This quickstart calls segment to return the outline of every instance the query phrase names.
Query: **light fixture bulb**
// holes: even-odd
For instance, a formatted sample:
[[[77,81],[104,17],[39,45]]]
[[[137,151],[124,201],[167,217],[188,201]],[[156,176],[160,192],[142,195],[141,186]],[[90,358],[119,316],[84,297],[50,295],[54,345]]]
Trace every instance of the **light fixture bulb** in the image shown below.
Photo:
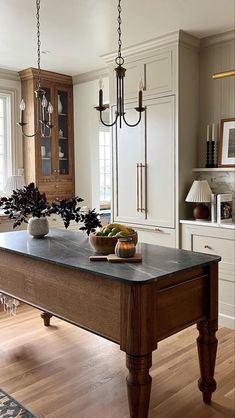
[[[98,83],[99,89],[99,90],[103,90],[104,88],[104,83],[102,78],[101,76]]]
[[[48,113],[51,114],[53,113],[53,107],[51,103],[52,102],[49,102],[48,107]]]
[[[48,103],[46,98],[44,94],[43,96],[42,103],[42,107],[45,108],[46,108]]]
[[[142,77],[139,82],[139,91],[143,91],[144,87],[144,86],[143,82]]]
[[[25,110],[25,103],[23,99],[22,97],[22,99],[19,106],[20,110],[23,111]]]

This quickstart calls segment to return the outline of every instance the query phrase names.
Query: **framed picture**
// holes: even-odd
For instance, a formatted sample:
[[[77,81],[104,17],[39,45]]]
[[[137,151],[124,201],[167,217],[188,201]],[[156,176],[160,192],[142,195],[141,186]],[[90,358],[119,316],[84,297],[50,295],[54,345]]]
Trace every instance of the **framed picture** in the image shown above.
[[[221,167],[235,167],[235,118],[230,118],[232,119],[225,119],[221,120],[221,134],[220,138],[219,157],[219,162],[218,166]]]
[[[217,220],[218,224],[227,223],[232,223],[232,194],[230,193],[225,193],[223,194],[218,194],[217,197]]]

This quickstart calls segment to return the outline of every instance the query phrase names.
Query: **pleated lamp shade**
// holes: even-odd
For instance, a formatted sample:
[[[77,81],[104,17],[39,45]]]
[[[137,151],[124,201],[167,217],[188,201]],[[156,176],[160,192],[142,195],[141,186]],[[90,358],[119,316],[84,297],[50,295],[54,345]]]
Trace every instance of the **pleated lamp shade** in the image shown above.
[[[25,178],[21,175],[11,175],[13,176],[9,176],[7,180],[4,188],[4,192],[8,194],[12,194],[13,190],[15,190],[23,188],[25,184],[24,179]]]
[[[212,192],[208,183],[206,180],[195,180],[192,185],[187,196],[185,200],[188,202],[192,202],[201,203],[211,202],[211,198]]]

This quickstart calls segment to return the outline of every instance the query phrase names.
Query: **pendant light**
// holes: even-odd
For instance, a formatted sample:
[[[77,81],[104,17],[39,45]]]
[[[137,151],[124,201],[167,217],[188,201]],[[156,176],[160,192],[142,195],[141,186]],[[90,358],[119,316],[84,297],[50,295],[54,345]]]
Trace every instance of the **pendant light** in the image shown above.
[[[123,120],[128,127],[135,127],[140,123],[141,119],[141,113],[146,110],[142,103],[143,91],[143,83],[141,79],[139,86],[139,97],[138,105],[135,109],[139,114],[138,121],[134,124],[129,124],[126,119],[125,115],[124,100],[124,79],[126,70],[123,66],[124,62],[121,51],[122,45],[121,34],[122,36],[121,27],[122,22],[121,17],[121,0],[118,0],[118,4],[117,8],[118,12],[118,19],[117,17],[118,27],[117,31],[118,33],[118,55],[115,60],[117,67],[115,68],[116,74],[116,93],[117,97],[115,119],[111,124],[106,124],[102,118],[102,112],[106,110],[109,106],[103,104],[103,81],[101,78],[99,81],[99,104],[96,108],[100,115],[100,120],[103,125],[110,127],[114,126],[117,122],[119,117],[119,125],[121,129]]]
[[[24,112],[26,107],[23,97],[19,105],[20,111],[20,120],[18,125],[21,126],[22,132],[25,137],[35,137],[40,131],[41,137],[51,136],[51,130],[53,127],[51,119],[53,111],[53,107],[50,101],[48,104],[46,97],[46,93],[41,87],[41,69],[40,65],[41,57],[41,51],[40,28],[40,0],[36,0],[36,9],[37,31],[37,62],[38,66],[37,71],[37,87],[35,91],[36,103],[36,129],[34,133],[30,134],[25,134],[24,128],[27,123],[24,119]]]

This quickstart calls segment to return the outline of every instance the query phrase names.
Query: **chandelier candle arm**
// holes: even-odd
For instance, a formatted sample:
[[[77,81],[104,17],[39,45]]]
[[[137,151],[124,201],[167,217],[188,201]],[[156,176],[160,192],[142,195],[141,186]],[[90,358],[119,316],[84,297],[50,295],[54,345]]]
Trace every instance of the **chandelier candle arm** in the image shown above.
[[[24,117],[25,103],[23,99],[21,99],[20,106],[19,105],[20,109],[20,125],[23,126],[24,122]]]
[[[98,84],[99,88],[99,107],[102,108],[103,104],[103,91],[104,85],[103,80],[101,77]]]
[[[44,94],[43,97],[41,104],[42,106],[42,122],[45,123],[46,123],[46,119],[45,110],[47,106],[47,100]]]
[[[37,31],[37,62],[38,66],[37,71],[37,87],[35,91],[36,103],[36,128],[34,133],[30,135],[24,132],[24,127],[27,123],[24,122],[24,111],[26,107],[24,100],[22,99],[19,106],[20,110],[20,121],[17,125],[21,126],[22,132],[24,136],[29,138],[34,137],[38,134],[40,128],[41,136],[51,136],[51,129],[53,128],[52,121],[53,106],[47,101],[46,97],[46,93],[41,87],[41,64],[40,66],[41,58],[41,51],[40,28],[40,0],[36,0],[36,17],[37,25],[36,23]],[[46,114],[48,111],[48,121]]]
[[[51,128],[53,126],[50,126],[51,124],[51,116],[53,112],[53,107],[51,103],[52,102],[49,102],[48,107],[49,122],[49,125]]]

